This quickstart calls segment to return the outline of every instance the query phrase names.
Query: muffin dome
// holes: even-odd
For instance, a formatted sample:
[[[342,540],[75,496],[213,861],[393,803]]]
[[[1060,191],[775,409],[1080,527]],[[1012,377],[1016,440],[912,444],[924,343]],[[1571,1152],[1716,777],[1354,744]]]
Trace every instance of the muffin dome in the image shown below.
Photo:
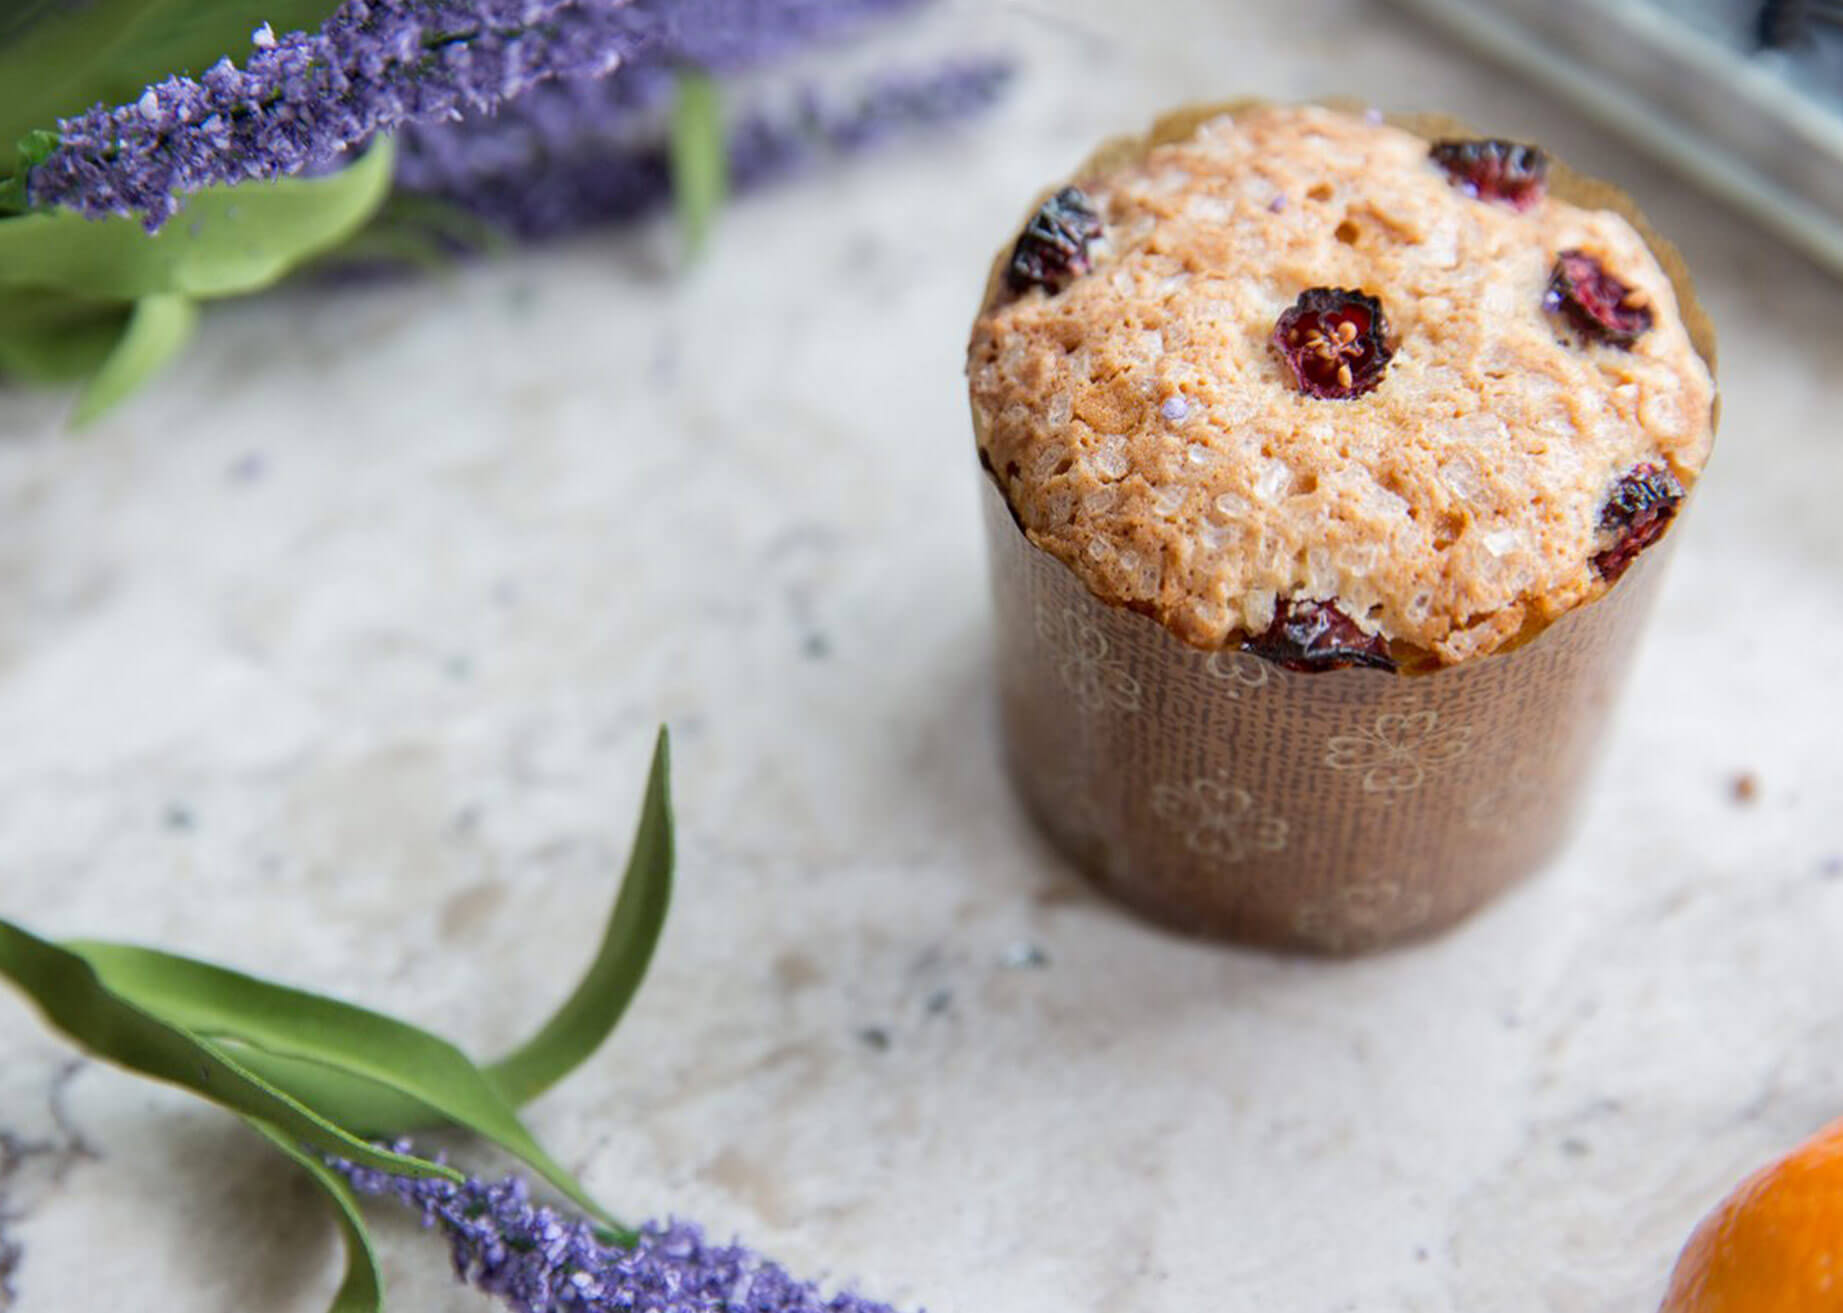
[[[1149,614],[1190,645],[1281,654],[1305,622],[1363,664],[1453,664],[1500,649],[1604,591],[1663,528],[1708,458],[1714,383],[1682,320],[1671,281],[1637,232],[1620,214],[1567,204],[1542,188],[1540,152],[1499,142],[1435,142],[1370,118],[1314,107],[1259,106],[1205,118],[1186,136],[1102,165],[1048,199],[1004,258],[973,331],[967,370],[982,459],[1029,539],[1064,562],[1099,599]]]

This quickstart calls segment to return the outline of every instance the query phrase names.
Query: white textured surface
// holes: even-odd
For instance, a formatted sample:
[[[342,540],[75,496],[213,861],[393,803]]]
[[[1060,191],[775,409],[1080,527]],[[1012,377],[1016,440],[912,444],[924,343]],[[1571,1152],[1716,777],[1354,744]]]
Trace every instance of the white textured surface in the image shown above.
[[[616,1043],[532,1110],[540,1135],[626,1213],[677,1211],[906,1306],[958,1313],[1646,1308],[1692,1220],[1740,1173],[1843,1110],[1843,770],[1838,757],[1843,592],[1837,287],[1733,218],[1405,20],[1357,1],[1039,4],[998,19],[1032,72],[1000,115],[963,139],[804,184],[733,211],[707,264],[683,282],[656,273],[653,238],[594,238],[411,288],[290,293],[216,310],[183,366],[92,436],[60,437],[52,399],[0,395],[0,912],[48,932],[146,939],[366,999],[493,1052],[567,989],[607,904],[655,721],[676,728],[684,854],[679,898],[655,973]],[[1581,836],[1558,867],[1441,943],[1344,967],[1292,962],[1169,940],[1093,899],[1024,826],[998,775],[986,672],[986,607],[959,353],[988,255],[1041,181],[1169,101],[1247,91],[1286,96],[1338,91],[1471,116],[1625,182],[1681,238],[1723,333],[1727,421]],[[68,1054],[24,1006],[0,1001],[0,1226],[22,1245],[20,1309],[318,1310],[334,1282],[332,1231],[307,1187],[226,1117]],[[383,1214],[398,1309],[486,1309],[450,1283],[438,1242]],[[1041,945],[1047,967],[1004,966],[1017,942]],[[1740,770],[1759,776],[1752,806],[1729,796]]]

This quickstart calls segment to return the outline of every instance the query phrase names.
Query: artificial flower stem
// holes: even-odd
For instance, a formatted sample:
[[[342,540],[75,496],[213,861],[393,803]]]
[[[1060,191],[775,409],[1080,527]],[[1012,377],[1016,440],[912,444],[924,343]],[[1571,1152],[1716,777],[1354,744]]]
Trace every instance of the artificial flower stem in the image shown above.
[[[694,259],[702,252],[728,189],[729,173],[720,91],[714,78],[700,70],[685,69],[678,75],[672,121],[671,144],[671,167],[674,199],[687,255]]]

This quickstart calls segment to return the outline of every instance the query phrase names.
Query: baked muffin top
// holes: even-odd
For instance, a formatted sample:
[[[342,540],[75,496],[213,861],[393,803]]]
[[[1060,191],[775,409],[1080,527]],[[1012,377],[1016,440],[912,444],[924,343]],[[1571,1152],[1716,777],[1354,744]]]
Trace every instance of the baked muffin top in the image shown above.
[[[1316,107],[1260,106],[1207,118],[1189,135],[1104,166],[1044,203],[1011,253],[973,329],[967,372],[982,458],[1030,540],[1065,562],[1099,598],[1148,613],[1193,646],[1244,645],[1297,666],[1452,664],[1499,649],[1603,591],[1663,528],[1704,465],[1712,441],[1714,384],[1683,323],[1673,285],[1637,231],[1616,212],[1580,208],[1545,192],[1539,152],[1501,142],[1431,143],[1380,121]]]

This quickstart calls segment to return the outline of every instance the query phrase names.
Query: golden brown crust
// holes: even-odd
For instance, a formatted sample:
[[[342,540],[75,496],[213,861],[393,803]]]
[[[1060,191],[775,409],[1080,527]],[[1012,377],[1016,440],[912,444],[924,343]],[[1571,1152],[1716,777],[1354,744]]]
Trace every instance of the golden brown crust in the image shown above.
[[[1712,433],[1711,340],[1693,298],[1679,302],[1676,253],[1644,239],[1615,209],[1617,194],[1556,171],[1550,198],[1527,212],[1466,197],[1428,160],[1426,138],[1352,114],[1245,104],[1201,107],[1163,118],[1146,139],[1108,143],[1077,177],[1109,219],[1094,270],[1059,293],[1007,294],[997,265],[968,355],[973,407],[982,455],[1030,539],[1067,563],[1099,598],[1150,613],[1188,643],[1212,648],[1267,627],[1277,597],[1333,598],[1365,627],[1447,664],[1503,648],[1605,590],[1590,558],[1606,546],[1598,515],[1615,480],[1638,463],[1666,463],[1687,488],[1702,470]],[[1351,400],[1304,397],[1268,341],[1279,312],[1310,286],[1363,288],[1383,300],[1397,353],[1380,388]],[[1585,248],[1651,301],[1657,324],[1628,351],[1575,341],[1541,305],[1556,253]],[[1584,210],[1561,196],[1589,198],[1604,208]]]

